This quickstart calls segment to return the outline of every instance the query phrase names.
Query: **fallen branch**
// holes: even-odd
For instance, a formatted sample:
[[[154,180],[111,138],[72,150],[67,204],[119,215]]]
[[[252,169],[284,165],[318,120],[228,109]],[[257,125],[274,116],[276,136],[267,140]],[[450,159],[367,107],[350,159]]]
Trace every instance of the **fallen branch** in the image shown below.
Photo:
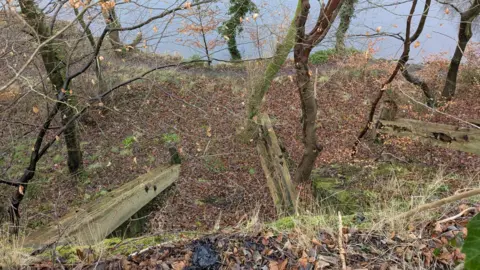
[[[436,224],[439,224],[444,223],[449,221],[454,220],[460,217],[466,213],[473,210],[476,210],[476,207],[470,207],[462,211],[456,215],[447,218],[436,222]]]
[[[418,213],[424,212],[428,210],[434,209],[442,206],[448,203],[454,202],[459,200],[468,198],[476,195],[480,195],[480,188],[479,188],[466,192],[457,194],[437,201],[419,206],[413,209],[399,215],[398,215],[392,219],[405,219],[410,217]]]
[[[347,269],[346,265],[346,261],[345,254],[346,254],[345,250],[343,246],[343,225],[341,212],[338,212],[338,221],[339,219],[338,228],[338,242],[340,259],[342,264],[342,270],[346,270]]]

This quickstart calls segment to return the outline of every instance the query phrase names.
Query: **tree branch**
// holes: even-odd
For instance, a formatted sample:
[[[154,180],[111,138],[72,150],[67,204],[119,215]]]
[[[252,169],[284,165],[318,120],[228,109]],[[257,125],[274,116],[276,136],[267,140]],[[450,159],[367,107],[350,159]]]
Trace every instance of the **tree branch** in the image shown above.
[[[351,157],[354,157],[358,150],[358,145],[360,141],[373,126],[373,119],[379,102],[383,96],[386,89],[386,86],[392,82],[400,70],[404,68],[409,56],[410,46],[411,40],[410,42],[411,23],[416,6],[418,0],[413,0],[411,8],[407,19],[406,26],[406,31],[405,40],[403,44],[403,52],[400,58],[397,62],[397,64],[394,70],[387,80],[381,85],[381,88],[376,98],[372,104],[369,114],[367,123],[361,131],[356,140],[352,149]]]

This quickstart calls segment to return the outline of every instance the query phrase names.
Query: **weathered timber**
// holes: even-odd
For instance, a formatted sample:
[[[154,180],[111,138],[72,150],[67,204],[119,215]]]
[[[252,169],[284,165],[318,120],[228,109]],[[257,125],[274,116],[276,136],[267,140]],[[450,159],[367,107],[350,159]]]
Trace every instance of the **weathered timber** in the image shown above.
[[[24,246],[29,247],[40,247],[49,245],[53,243],[62,244],[72,243],[88,245],[93,244],[102,240],[169,186],[178,178],[180,170],[180,165],[173,165],[171,166],[162,166],[140,176],[136,179],[129,182],[81,208],[75,209],[50,226],[41,229],[27,236],[24,242]]]
[[[446,148],[480,155],[480,129],[472,127],[470,128],[466,128],[450,125],[420,121],[409,119],[398,119],[391,121],[378,119],[382,126],[382,128],[377,131],[383,134],[392,135],[402,137],[409,137],[413,139],[433,144],[434,145]]]
[[[279,142],[273,128],[269,117],[265,114],[260,114],[259,121],[259,139],[257,142],[257,150],[260,156],[261,164],[267,180],[267,184],[271,193],[278,215],[291,215],[295,214],[296,208],[296,195],[294,185],[293,185],[284,154],[281,149]]]

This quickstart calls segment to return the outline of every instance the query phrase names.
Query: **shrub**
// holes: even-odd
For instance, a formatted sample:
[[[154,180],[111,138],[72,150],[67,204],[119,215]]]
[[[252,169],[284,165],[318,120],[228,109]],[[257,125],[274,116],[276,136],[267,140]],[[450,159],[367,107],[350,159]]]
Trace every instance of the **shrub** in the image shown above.
[[[361,53],[357,49],[350,47],[339,53],[335,49],[331,49],[321,50],[317,51],[312,54],[311,54],[309,59],[312,64],[323,64],[327,62],[331,57],[336,56],[349,56],[354,54]]]

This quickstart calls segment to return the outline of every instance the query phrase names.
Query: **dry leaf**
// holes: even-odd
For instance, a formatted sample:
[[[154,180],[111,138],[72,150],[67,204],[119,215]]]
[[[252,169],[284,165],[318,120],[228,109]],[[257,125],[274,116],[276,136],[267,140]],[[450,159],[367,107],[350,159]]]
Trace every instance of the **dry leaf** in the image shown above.
[[[313,244],[317,246],[321,246],[321,242],[319,241],[315,238],[313,238],[312,241]]]
[[[207,128],[206,135],[209,137],[213,136],[212,135],[211,131],[211,127],[210,126]]]
[[[174,270],[183,270],[186,266],[185,262],[181,261],[179,262],[174,262],[172,265]]]
[[[379,26],[376,28],[376,32],[379,33],[380,33],[380,32],[382,28],[383,27]]]
[[[444,10],[445,14],[447,14],[447,16],[450,12],[451,11],[447,8],[445,8],[445,12]]]
[[[191,2],[187,2],[184,4],[184,8],[187,9],[191,8],[192,3]]]
[[[288,258],[285,259],[285,260],[278,265],[279,266],[279,270],[283,270],[287,269],[288,262]]]
[[[135,157],[134,156],[133,161],[135,164],[139,164],[137,162],[137,158]]]
[[[279,267],[278,262],[274,261],[270,261],[268,267],[269,270],[279,270]]]
[[[417,40],[414,44],[414,48],[418,48],[420,46],[420,42],[418,41]]]
[[[258,13],[254,13],[252,17],[255,21],[259,15]]]
[[[18,189],[18,192],[22,195],[24,195],[24,186],[20,185]]]
[[[158,32],[158,28],[155,26],[154,25],[153,30],[156,34]]]
[[[59,141],[60,139],[60,138],[57,134],[55,137],[56,141]]]
[[[34,106],[33,106],[32,110],[35,114],[39,113],[39,111],[38,107]]]

